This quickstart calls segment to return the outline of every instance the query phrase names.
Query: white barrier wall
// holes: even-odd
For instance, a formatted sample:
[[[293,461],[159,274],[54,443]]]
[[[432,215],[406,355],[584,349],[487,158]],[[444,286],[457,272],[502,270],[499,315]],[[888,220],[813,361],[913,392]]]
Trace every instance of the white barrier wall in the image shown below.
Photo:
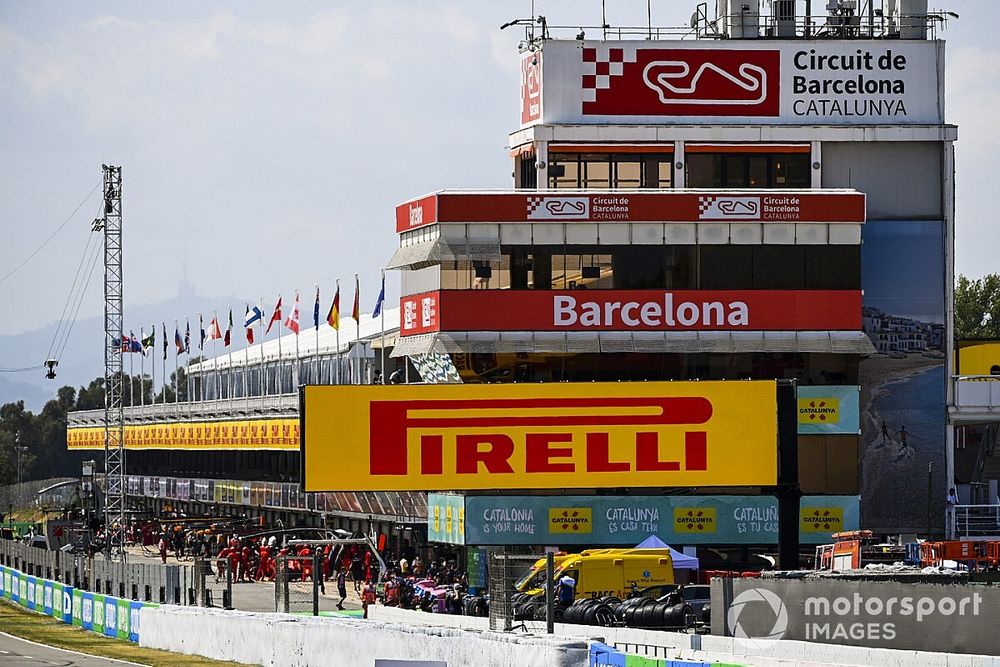
[[[580,640],[487,632],[467,629],[398,624],[374,620],[327,617],[318,618],[185,607],[166,606],[144,611],[141,646],[271,667],[304,667],[312,665],[374,665],[375,659],[438,660],[451,666],[502,667],[585,667],[589,664],[588,642]]]

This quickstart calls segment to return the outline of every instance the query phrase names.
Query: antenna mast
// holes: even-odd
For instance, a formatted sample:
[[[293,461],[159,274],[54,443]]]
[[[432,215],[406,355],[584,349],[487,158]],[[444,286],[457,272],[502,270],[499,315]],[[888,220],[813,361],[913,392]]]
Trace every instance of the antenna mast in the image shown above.
[[[104,216],[99,221],[104,230],[105,362],[105,506],[104,511],[107,559],[125,561],[124,541],[125,521],[125,466],[122,359],[123,340],[122,217],[121,166],[103,165]]]

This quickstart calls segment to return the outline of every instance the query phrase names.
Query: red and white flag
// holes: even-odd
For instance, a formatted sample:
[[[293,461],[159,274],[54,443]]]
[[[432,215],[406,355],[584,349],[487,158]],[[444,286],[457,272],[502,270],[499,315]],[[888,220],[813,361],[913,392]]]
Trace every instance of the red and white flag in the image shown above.
[[[291,313],[284,323],[285,327],[297,334],[299,333],[299,296],[297,291],[296,294],[292,312]]]
[[[213,318],[210,323],[207,333],[206,340],[215,340],[222,339],[223,336],[218,322],[217,316],[213,316]]]
[[[269,333],[274,323],[276,322],[280,323],[282,315],[281,316],[282,300],[280,295],[275,308],[275,309],[269,322],[267,328],[265,332],[265,336]]]

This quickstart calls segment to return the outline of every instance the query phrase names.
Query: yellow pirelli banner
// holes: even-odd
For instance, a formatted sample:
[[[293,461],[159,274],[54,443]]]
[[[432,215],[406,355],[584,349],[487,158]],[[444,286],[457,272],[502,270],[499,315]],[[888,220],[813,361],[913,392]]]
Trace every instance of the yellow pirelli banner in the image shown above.
[[[601,488],[621,487],[756,486],[777,484],[777,424],[776,383],[772,381],[730,381],[726,382],[583,383],[482,385],[310,386],[301,389],[303,489],[307,491],[348,491]]]
[[[126,450],[155,449],[230,450],[237,449],[298,450],[300,446],[299,437],[299,419],[279,419],[243,420],[203,422],[180,422],[134,425],[126,425],[124,435]],[[104,449],[104,427],[70,427],[67,431],[67,448],[71,450]]]

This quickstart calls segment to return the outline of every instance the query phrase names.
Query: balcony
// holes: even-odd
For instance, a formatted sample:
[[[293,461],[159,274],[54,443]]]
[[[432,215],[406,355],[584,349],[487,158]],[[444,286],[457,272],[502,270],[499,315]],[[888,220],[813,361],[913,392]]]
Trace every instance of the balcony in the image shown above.
[[[1000,505],[976,504],[978,505],[957,505],[949,511],[949,535],[954,539],[995,539],[1000,538]]]
[[[133,424],[220,419],[263,416],[276,417],[298,417],[298,393],[277,395],[245,397],[219,400],[184,402],[127,407],[123,410],[126,424]],[[69,412],[68,417],[68,427],[104,426],[104,409],[93,410]]]
[[[960,423],[1000,421],[1000,376],[982,375],[973,376],[953,376],[954,396],[953,404],[949,409],[951,418],[954,423]]]

